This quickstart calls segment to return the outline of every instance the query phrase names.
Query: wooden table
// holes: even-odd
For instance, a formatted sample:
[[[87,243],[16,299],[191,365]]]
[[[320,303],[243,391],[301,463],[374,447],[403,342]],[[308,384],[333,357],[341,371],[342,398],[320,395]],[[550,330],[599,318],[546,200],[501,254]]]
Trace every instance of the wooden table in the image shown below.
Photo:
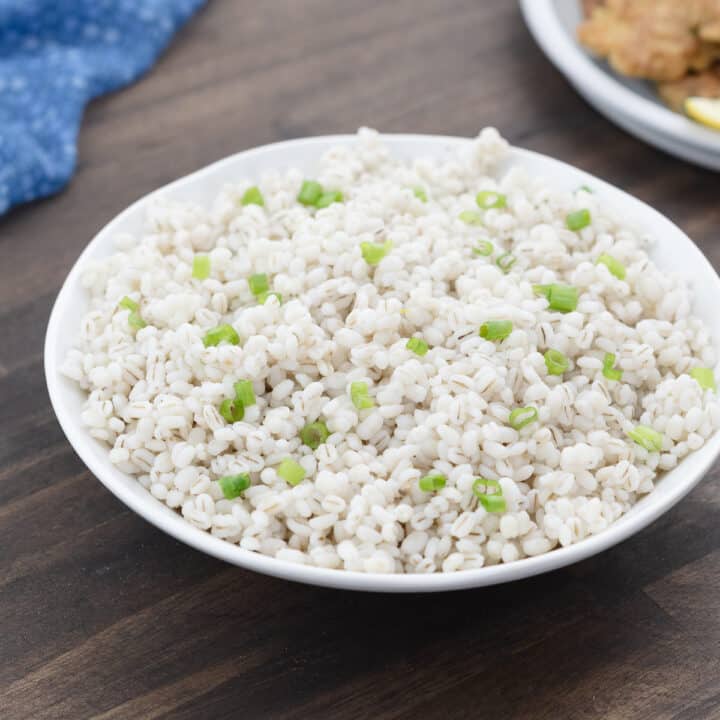
[[[403,0],[344,3],[321,0],[257,2],[215,0],[179,36],[151,74],[133,87],[92,104],[82,126],[78,174],[63,195],[14,211],[1,222],[0,251],[0,717],[6,720],[293,718],[389,719],[480,718],[647,720],[720,718],[720,498],[717,468],[673,511],[634,538],[600,556],[549,575],[505,586],[436,596],[366,595],[312,588],[263,577],[220,563],[174,541],[126,509],[81,464],[65,439],[50,408],[42,372],[42,342],[49,310],[65,274],[93,234],[127,204],[159,185],[237,150],[285,138],[353,130],[364,124],[384,130],[471,135],[484,125],[496,125],[513,142],[569,161],[624,188],[672,217],[720,266],[718,176],[666,156],[621,132],[589,108],[547,62],[529,37],[514,2]]]

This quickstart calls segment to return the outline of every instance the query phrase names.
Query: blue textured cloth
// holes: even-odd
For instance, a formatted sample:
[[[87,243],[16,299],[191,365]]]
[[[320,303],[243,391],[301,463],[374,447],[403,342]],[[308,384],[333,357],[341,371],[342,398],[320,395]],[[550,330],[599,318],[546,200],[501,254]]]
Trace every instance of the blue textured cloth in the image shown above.
[[[10,206],[54,193],[67,183],[75,167],[77,134],[84,106],[94,97],[130,83],[150,67],[177,29],[203,4],[204,0],[0,0],[0,213],[5,212]]]

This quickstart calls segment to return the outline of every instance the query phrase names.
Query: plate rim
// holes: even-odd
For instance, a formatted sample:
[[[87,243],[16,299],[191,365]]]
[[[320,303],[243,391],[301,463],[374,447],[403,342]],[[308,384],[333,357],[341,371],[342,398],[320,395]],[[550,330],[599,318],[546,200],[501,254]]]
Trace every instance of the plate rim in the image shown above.
[[[611,74],[597,67],[586,52],[569,36],[559,20],[553,0],[520,0],[521,10],[527,26],[540,49],[559,71],[583,94],[592,94],[599,106],[604,108],[609,118],[614,120],[615,115],[627,115],[637,124],[658,132],[682,145],[689,145],[717,155],[720,162],[720,133],[704,127],[681,114],[641,96],[624,85]]]
[[[99,463],[91,449],[93,440],[62,401],[62,383],[70,381],[60,374],[61,359],[56,353],[58,335],[62,330],[66,301],[80,277],[85,261],[98,244],[102,244],[129,215],[158,195],[210,175],[225,167],[268,151],[301,145],[312,145],[324,149],[336,144],[356,141],[357,135],[339,134],[300,138],[254,147],[225,157],[143,195],[115,216],[92,237],[69,271],[54,302],[45,334],[43,366],[51,404],[59,423],[71,446],[92,474],[127,507],[170,536],[197,550],[240,567],[267,575],[312,585],[341,589],[378,592],[438,592],[489,586],[526,578],[561,568],[597,554],[627,539],[646,527],[672,507],[699,483],[720,453],[720,431],[716,432],[698,452],[708,456],[696,472],[632,516],[624,515],[604,531],[565,548],[557,548],[543,555],[455,573],[403,574],[365,573],[297,564],[244,549],[196,527],[155,498],[147,491],[136,495],[124,486],[124,481],[138,482],[132,476],[122,473],[110,463]],[[512,146],[512,156],[558,165],[558,169],[579,175],[581,180],[594,183],[599,191],[623,195],[680,233],[713,276],[720,298],[720,278],[702,252],[684,232],[660,212],[617,187],[577,167],[540,153]],[[471,142],[471,138],[424,134],[382,133],[381,137],[388,145],[419,142],[448,148]]]

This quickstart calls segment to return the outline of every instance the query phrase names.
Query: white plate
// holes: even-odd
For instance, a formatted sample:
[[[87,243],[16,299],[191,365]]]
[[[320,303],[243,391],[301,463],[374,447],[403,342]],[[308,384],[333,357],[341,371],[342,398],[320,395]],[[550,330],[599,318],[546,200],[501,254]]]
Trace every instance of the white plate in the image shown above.
[[[658,98],[649,83],[619,76],[604,63],[591,57],[576,41],[576,30],[582,16],[579,0],[521,0],[522,11],[529,29],[542,50],[587,101],[608,118],[636,136],[669,153],[710,169],[720,170],[720,132],[709,129],[666,107]]]
[[[49,321],[45,345],[45,372],[51,400],[63,430],[79,456],[104,485],[129,507],[168,534],[206,553],[242,567],[275,576],[312,584],[367,591],[440,591],[497,584],[553,570],[598,553],[638,532],[682,498],[702,477],[720,451],[720,432],[657,483],[655,490],[606,531],[567,548],[512,563],[448,574],[414,575],[366,574],[298,565],[247,551],[198,529],[152,496],[135,479],[119,471],[109,460],[107,447],[91,438],[79,419],[84,394],[58,370],[64,357],[79,332],[79,322],[87,306],[87,297],[81,286],[81,268],[88,260],[108,255],[112,250],[112,238],[120,232],[140,233],[148,200],[159,193],[173,198],[208,203],[224,185],[241,177],[257,177],[262,171],[295,166],[312,177],[320,154],[340,142],[354,142],[354,136],[330,136],[290,141],[261,147],[234,155],[175,182],[137,201],[103,228],[89,244],[69,274],[59,294]],[[720,336],[720,279],[697,247],[677,227],[653,209],[608,184],[566,164],[526,150],[514,149],[510,160],[558,187],[572,190],[582,184],[591,185],[599,196],[658,239],[653,256],[661,267],[682,272],[694,284],[696,311],[708,324],[716,341]],[[393,152],[402,157],[438,156],[469,141],[461,138],[414,135],[386,135],[385,140]]]

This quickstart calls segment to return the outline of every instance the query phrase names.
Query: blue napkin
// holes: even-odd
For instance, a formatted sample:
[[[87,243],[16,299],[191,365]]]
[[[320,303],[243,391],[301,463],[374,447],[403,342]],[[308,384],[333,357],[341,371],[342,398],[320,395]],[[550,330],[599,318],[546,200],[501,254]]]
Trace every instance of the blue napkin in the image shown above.
[[[55,193],[67,183],[76,165],[76,141],[83,108],[91,98],[131,83],[150,67],[177,29],[203,4],[204,0],[0,0],[0,215],[12,205]]]

